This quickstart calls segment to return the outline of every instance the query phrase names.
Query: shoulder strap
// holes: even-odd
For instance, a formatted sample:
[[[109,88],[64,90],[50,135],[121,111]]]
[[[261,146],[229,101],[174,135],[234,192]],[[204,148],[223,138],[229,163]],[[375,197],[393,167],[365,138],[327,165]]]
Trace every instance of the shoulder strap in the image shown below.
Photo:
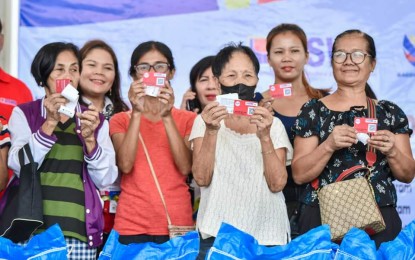
[[[156,175],[147,149],[142,137],[140,133],[139,134],[139,138],[143,147],[145,153],[150,169],[152,175],[156,185],[158,191],[164,207],[166,213],[168,225],[171,225],[171,220],[169,215],[167,209],[166,203],[161,189]]]
[[[34,161],[30,148],[29,144],[26,144],[19,150],[18,155],[19,161],[21,166],[24,166],[24,155],[26,152],[26,155],[30,163],[32,164]]]

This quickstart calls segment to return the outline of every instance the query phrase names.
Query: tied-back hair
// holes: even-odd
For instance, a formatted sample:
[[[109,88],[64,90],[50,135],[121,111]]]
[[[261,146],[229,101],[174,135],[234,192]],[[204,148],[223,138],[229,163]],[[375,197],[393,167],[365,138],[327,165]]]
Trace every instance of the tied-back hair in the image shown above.
[[[367,44],[367,53],[371,56],[367,57],[373,60],[376,60],[376,49],[373,37],[372,37],[366,33],[358,29],[351,29],[343,32],[336,36],[332,48],[332,56],[336,49],[336,45],[337,41],[343,37],[354,34],[361,36],[366,42]],[[368,83],[366,83],[365,88],[365,92],[367,97],[369,97],[373,99],[377,99],[375,94],[373,90]]]
[[[277,35],[289,32],[297,36],[300,40],[304,49],[305,53],[309,54],[307,44],[307,37],[303,29],[295,24],[283,23],[271,29],[271,30],[268,34],[266,40],[266,44],[267,56],[269,57],[270,53],[270,49],[272,44],[272,41]],[[304,69],[302,72],[302,82],[305,88],[307,95],[311,98],[315,98],[319,99],[329,94],[329,89],[317,89],[312,87],[309,83],[305,74]]]
[[[86,42],[80,50],[80,60],[81,58],[80,66],[80,70],[82,73],[82,62],[91,51],[95,49],[101,49],[109,53],[113,61],[114,65],[115,77],[112,85],[109,91],[105,95],[112,101],[114,108],[114,113],[116,113],[129,110],[128,106],[124,103],[121,97],[120,90],[121,86],[121,82],[119,69],[118,60],[114,51],[111,46],[110,46],[105,42],[101,40],[97,39]],[[82,86],[78,90],[81,96],[83,95]],[[87,106],[81,98],[80,103]]]

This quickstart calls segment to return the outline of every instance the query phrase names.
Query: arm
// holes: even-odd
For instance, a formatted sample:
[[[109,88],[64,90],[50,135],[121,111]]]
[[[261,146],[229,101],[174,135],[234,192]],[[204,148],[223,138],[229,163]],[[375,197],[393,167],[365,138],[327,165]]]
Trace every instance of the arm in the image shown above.
[[[4,189],[6,187],[8,179],[7,159],[7,155],[9,150],[9,147],[8,146],[4,146],[4,147],[0,149],[0,191]]]
[[[405,183],[409,183],[413,180],[415,173],[415,161],[414,161],[410,145],[409,136],[408,134],[394,134],[387,130],[380,130],[375,133],[368,141],[371,145],[382,153],[385,154],[393,175],[398,181]]]
[[[141,113],[132,111],[129,123],[128,128],[126,133],[117,133],[112,135],[112,139],[114,147],[116,153],[116,157],[117,165],[122,173],[129,174],[132,170],[136,157],[138,147],[139,139],[139,135],[136,133],[139,133]]]
[[[104,119],[105,120],[98,134],[95,149],[88,154],[84,154],[84,158],[87,165],[88,172],[92,180],[97,187],[101,189],[112,184],[116,180],[118,176],[118,170],[115,163],[115,154],[114,149],[109,136],[108,122]]]
[[[127,131],[126,133],[117,133],[112,135],[111,137],[115,148],[117,165],[122,173],[127,174],[131,172],[135,162],[136,158],[137,151],[138,145],[141,114],[144,110],[143,103],[144,105],[145,88],[142,83],[142,78],[131,83],[128,95],[130,101],[132,106],[132,110]]]
[[[257,125],[257,135],[260,141],[262,153],[264,168],[264,175],[268,185],[269,189],[273,192],[277,192],[282,191],[286,184],[287,180],[287,173],[285,164],[286,162],[286,148],[281,148],[275,149],[271,137],[271,127],[274,121],[274,117],[270,113],[267,108],[261,107],[257,107],[254,112],[250,119],[250,122]],[[282,126],[281,127],[281,131],[285,131]],[[285,135],[288,143],[288,137]]]
[[[28,143],[31,149],[32,154],[35,162],[38,162],[39,166],[41,166],[46,155],[50,150],[56,141],[57,140],[56,136],[47,134],[42,131],[42,126],[39,130],[32,134],[29,126],[25,116],[23,112],[19,107],[15,107],[13,111],[8,125],[11,139],[11,147],[9,151],[8,160],[8,164],[9,168],[13,170],[18,177],[20,173],[20,165],[18,157],[18,152],[24,145]]]
[[[213,172],[215,163],[215,156],[216,148],[217,136],[220,126],[220,121],[224,119],[227,115],[227,111],[225,107],[221,106],[216,102],[211,102],[213,103],[208,104],[202,112],[201,118],[205,122],[206,126],[204,136],[194,139],[193,144],[193,161],[192,172],[196,182],[200,186],[209,186],[211,182],[213,176]]]
[[[335,126],[333,131],[326,140],[319,145],[319,140],[317,136],[311,136],[307,138],[296,136],[294,140],[294,154],[292,164],[292,169],[294,181],[299,185],[310,182],[319,176],[336,150],[346,148],[351,146],[357,142],[356,135],[354,128],[347,125],[342,125],[340,126]]]
[[[190,173],[192,165],[192,160],[190,148],[190,144],[188,140],[188,135],[184,139],[181,137],[176,125],[170,112],[168,116],[162,118],[165,128],[166,133],[169,143],[170,150],[172,154],[175,164],[181,173],[183,175],[187,175]]]

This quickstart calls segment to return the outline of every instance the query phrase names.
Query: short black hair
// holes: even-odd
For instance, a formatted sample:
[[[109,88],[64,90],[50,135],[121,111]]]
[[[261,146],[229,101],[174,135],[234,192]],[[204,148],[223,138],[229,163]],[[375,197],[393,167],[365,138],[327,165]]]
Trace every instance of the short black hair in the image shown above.
[[[2,32],[2,22],[0,17],[0,35]]]
[[[132,54],[130,62],[129,74],[132,78],[134,76],[136,72],[134,67],[141,58],[147,53],[153,50],[155,50],[161,53],[166,58],[169,65],[170,70],[174,70],[175,68],[174,60],[172,52],[170,48],[165,44],[161,42],[155,41],[148,41],[140,44],[135,48]]]
[[[260,65],[258,59],[255,54],[250,47],[242,45],[242,43],[241,42],[237,44],[232,42],[226,46],[219,51],[215,58],[214,62],[212,66],[212,70],[215,77],[219,78],[225,65],[228,63],[233,53],[237,52],[241,52],[247,55],[253,63],[256,74],[257,76],[258,74],[260,69]]]
[[[77,58],[79,65],[80,61],[79,54],[79,50],[77,46],[72,43],[58,42],[54,42],[45,45],[38,51],[33,60],[31,66],[31,72],[38,86],[45,87],[43,86],[50,87],[46,85],[49,76],[53,70],[57,59],[58,55],[64,51],[71,51]]]

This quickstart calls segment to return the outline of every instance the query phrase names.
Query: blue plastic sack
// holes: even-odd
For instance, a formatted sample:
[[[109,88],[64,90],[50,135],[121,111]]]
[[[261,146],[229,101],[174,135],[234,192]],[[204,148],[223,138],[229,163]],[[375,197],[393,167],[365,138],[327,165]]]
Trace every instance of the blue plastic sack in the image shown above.
[[[208,253],[206,259],[216,260],[219,259],[259,259],[263,260],[274,259],[307,259],[324,260],[332,259],[338,247],[338,245],[331,242],[330,231],[328,225],[321,226],[311,230],[305,234],[296,238],[287,245],[270,247],[259,245],[256,239],[250,235],[241,231],[229,224],[222,223],[221,227],[215,240],[213,246]]]
[[[32,260],[61,260],[67,259],[67,249],[65,239],[63,234],[58,224],[55,224],[42,233],[39,234],[32,237],[26,245],[19,245],[14,243],[10,240],[2,237],[0,237],[0,259],[6,259],[25,260],[30,258]]]
[[[183,236],[176,237],[162,244],[158,244],[150,242],[148,243],[133,244],[125,245],[118,242],[119,234],[114,230],[112,230],[105,245],[103,250],[99,256],[99,260],[138,259],[162,259],[195,260],[199,252],[199,245],[200,241],[198,233],[195,231],[190,232]]]
[[[372,240],[366,232],[360,229],[352,227],[349,231],[345,236],[342,241],[339,248],[336,253],[335,260],[371,260],[376,259],[377,255],[376,243]]]
[[[415,220],[414,220],[404,228],[394,240],[389,242],[385,242],[381,244],[377,252],[378,259],[392,259],[407,260],[411,259],[411,260],[415,259]]]

